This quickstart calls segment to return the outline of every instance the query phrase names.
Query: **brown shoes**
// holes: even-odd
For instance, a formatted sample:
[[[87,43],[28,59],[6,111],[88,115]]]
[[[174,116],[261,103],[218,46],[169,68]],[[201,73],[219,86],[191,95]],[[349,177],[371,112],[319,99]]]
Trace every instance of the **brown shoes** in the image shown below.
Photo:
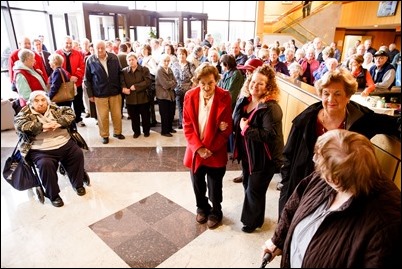
[[[243,180],[243,175],[240,176],[233,179],[233,182],[237,183],[241,183]]]
[[[207,225],[209,229],[214,229],[218,227],[221,222],[222,218],[218,218],[217,216],[213,215],[209,215],[208,218]]]
[[[196,220],[199,224],[203,224],[206,223],[208,218],[206,214],[204,213],[197,213]]]

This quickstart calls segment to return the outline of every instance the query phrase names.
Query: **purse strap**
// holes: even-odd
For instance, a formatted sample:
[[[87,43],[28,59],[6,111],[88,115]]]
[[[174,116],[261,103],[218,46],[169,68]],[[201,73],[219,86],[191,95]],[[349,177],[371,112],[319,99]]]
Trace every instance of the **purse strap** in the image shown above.
[[[63,83],[65,83],[65,80],[64,75],[61,68],[59,68],[59,71],[61,75]]]
[[[20,136],[18,141],[17,142],[17,143],[12,153],[12,156],[14,156],[18,148],[18,146],[22,139],[22,136]]]

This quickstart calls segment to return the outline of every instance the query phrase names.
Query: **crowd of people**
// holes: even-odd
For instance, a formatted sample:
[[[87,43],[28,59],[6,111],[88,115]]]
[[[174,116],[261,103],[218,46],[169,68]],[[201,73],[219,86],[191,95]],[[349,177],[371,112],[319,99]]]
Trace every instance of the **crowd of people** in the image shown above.
[[[83,117],[88,114],[96,118],[102,143],[108,144],[110,135],[109,118],[112,118],[113,138],[124,139],[122,123],[124,106],[127,110],[134,139],[140,136],[149,137],[151,128],[156,124],[154,101],[159,107],[162,136],[171,137],[181,128],[188,145],[182,162],[189,168],[196,204],[196,221],[213,229],[219,227],[224,217],[222,206],[223,179],[229,157],[241,163],[242,173],[234,182],[243,182],[244,198],[240,220],[243,224],[242,232],[251,233],[263,226],[265,219],[266,193],[275,173],[281,173],[278,226],[272,239],[267,241],[264,252],[282,256],[282,267],[330,267],[385,266],[399,263],[396,255],[400,250],[400,193],[390,180],[385,177],[375,157],[369,139],[380,133],[400,137],[400,118],[379,114],[350,100],[351,96],[359,91],[363,96],[388,90],[395,85],[396,69],[390,58],[401,57],[392,43],[388,48],[373,49],[370,41],[357,45],[356,50],[340,62],[340,54],[334,42],[327,47],[319,36],[297,49],[293,39],[281,46],[278,42],[271,45],[261,44],[257,38],[246,41],[236,40],[226,47],[216,46],[212,35],[208,34],[197,44],[191,41],[176,46],[153,38],[142,44],[119,40],[109,41],[83,42],[83,49],[73,47],[74,40],[67,36],[62,47],[46,57],[52,72],[46,69],[40,39],[33,40],[37,51],[31,49],[31,41],[25,37],[19,43],[21,47],[11,55],[9,64],[12,83],[19,94],[22,110],[16,117],[16,129],[21,134],[26,133],[30,135],[29,141],[23,143],[26,153],[38,167],[47,196],[57,208],[63,204],[55,175],[60,162],[65,168],[78,195],[85,195],[83,184],[84,163],[82,151],[69,139],[66,129],[73,122],[84,129]],[[314,86],[321,101],[309,106],[294,119],[286,145],[282,131],[282,111],[279,104],[280,94],[275,78],[278,73]],[[52,104],[51,99],[57,92],[63,79],[76,83],[77,93],[73,101]],[[364,59],[371,59],[375,61],[368,68]],[[173,125],[177,108],[178,125]],[[38,115],[33,121],[31,114]]]

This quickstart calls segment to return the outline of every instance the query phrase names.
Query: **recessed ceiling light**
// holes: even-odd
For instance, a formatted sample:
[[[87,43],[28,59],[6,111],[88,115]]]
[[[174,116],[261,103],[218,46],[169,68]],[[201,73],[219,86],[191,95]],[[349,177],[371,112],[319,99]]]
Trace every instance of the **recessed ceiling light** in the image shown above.
[[[377,26],[379,25],[374,25],[375,28],[379,27]]]

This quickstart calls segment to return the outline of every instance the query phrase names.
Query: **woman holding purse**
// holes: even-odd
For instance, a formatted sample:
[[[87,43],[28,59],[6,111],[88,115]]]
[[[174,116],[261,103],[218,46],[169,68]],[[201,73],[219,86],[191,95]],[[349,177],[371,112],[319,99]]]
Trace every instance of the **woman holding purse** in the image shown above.
[[[51,67],[53,70],[53,72],[49,78],[50,89],[49,90],[49,96],[50,100],[54,101],[54,98],[60,89],[63,82],[69,82],[70,80],[68,74],[66,70],[62,68],[62,65],[64,60],[62,56],[58,54],[54,53],[49,56],[49,63]],[[68,101],[57,102],[55,103],[59,106],[67,106],[71,107],[73,99],[72,99]]]

